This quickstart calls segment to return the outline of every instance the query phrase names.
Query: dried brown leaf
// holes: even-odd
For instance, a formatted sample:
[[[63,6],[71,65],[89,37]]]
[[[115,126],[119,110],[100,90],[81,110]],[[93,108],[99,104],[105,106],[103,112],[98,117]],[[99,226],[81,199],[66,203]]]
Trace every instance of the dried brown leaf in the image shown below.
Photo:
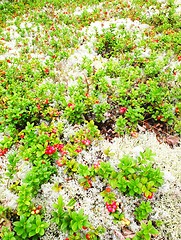
[[[134,233],[130,230],[126,228],[124,228],[123,227],[122,232],[124,236],[124,237],[129,238],[133,238],[135,235],[135,233]]]
[[[172,136],[170,135],[166,137],[165,142],[171,146],[172,147],[178,145],[179,141],[180,140],[178,136]]]

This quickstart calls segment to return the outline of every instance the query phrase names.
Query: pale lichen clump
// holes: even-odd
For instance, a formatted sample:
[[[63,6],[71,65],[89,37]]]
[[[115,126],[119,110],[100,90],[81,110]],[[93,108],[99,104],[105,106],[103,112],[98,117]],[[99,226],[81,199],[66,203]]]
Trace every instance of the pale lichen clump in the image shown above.
[[[164,173],[164,184],[154,195],[153,199],[150,200],[154,211],[150,214],[150,219],[155,220],[161,220],[163,223],[160,229],[160,234],[155,239],[161,240],[163,238],[177,240],[179,235],[180,217],[179,209],[180,207],[180,192],[181,188],[180,179],[180,165],[181,149],[179,146],[172,149],[166,144],[159,144],[154,134],[148,133],[142,133],[136,139],[128,137],[120,138],[116,138],[111,142],[104,140],[96,141],[92,143],[92,146],[88,152],[82,152],[78,158],[78,162],[83,163],[85,160],[91,164],[99,160],[106,161],[106,156],[103,152],[108,148],[110,155],[109,160],[112,166],[116,167],[120,159],[125,153],[136,157],[147,148],[151,148],[155,155],[154,165],[159,166]],[[35,198],[35,202],[42,202],[45,207],[48,214],[45,217],[46,221],[49,221],[51,213],[53,210],[52,205],[61,193],[66,203],[72,198],[76,198],[77,202],[75,206],[76,211],[83,207],[85,214],[89,216],[89,220],[94,226],[101,225],[106,228],[106,232],[100,239],[116,239],[115,232],[119,232],[119,228],[114,230],[113,224],[113,220],[106,210],[102,197],[100,196],[100,192],[105,188],[106,184],[97,177],[93,183],[93,187],[86,191],[78,184],[76,178],[69,181],[66,180],[67,176],[63,174],[63,170],[61,167],[57,176],[51,179],[52,184],[48,183],[41,186],[42,193]],[[135,221],[133,213],[137,203],[138,199],[122,195],[119,191],[115,190],[116,195],[119,196],[117,200],[124,209],[125,218],[130,220],[130,229],[134,232],[138,231],[139,227]],[[53,236],[53,225],[47,230],[47,235],[41,238],[46,240],[48,236]],[[62,187],[59,192],[52,191],[53,187],[56,183],[60,183]],[[56,238],[54,234],[54,239],[64,239],[62,233],[55,233],[60,236]]]
[[[154,165],[160,168],[164,175],[164,184],[158,190],[150,201],[153,207],[153,211],[150,216],[150,220],[161,220],[163,223],[160,228],[160,234],[155,239],[160,240],[164,239],[173,240],[177,240],[181,237],[180,233],[181,225],[180,209],[181,207],[181,166],[180,162],[181,156],[181,146],[171,148],[164,143],[160,144],[157,140],[155,134],[146,132],[140,134],[135,138],[127,136],[118,138],[114,138],[110,141],[102,139],[92,141],[89,150],[83,150],[78,156],[76,160],[79,164],[86,164],[91,165],[96,164],[100,161],[110,161],[112,167],[117,168],[119,161],[125,154],[133,156],[134,158],[138,157],[140,153],[149,147],[155,154],[154,161]],[[51,239],[58,240],[63,240],[68,236],[59,230],[56,224],[51,222],[53,205],[61,194],[65,203],[69,202],[71,198],[76,198],[75,210],[84,209],[84,213],[88,216],[90,223],[95,227],[100,225],[106,228],[106,233],[100,236],[100,240],[111,239],[115,240],[120,233],[120,226],[113,223],[113,218],[108,212],[100,193],[106,187],[106,183],[96,176],[92,183],[92,188],[85,191],[78,181],[79,176],[74,174],[71,180],[64,172],[64,168],[57,167],[57,174],[51,177],[48,183],[43,184],[37,196],[31,200],[35,205],[41,203],[45,211],[44,221],[51,223],[41,240],[47,240]],[[135,44],[144,39],[144,31],[152,27],[137,20],[133,22],[130,18],[118,19],[111,18],[110,20],[93,22],[87,27],[82,28],[80,40],[81,45],[75,49],[70,51],[70,57],[55,64],[54,69],[55,76],[53,81],[52,77],[47,77],[43,83],[49,82],[54,83],[54,80],[57,82],[66,83],[67,87],[76,86],[78,78],[85,79],[88,74],[86,70],[81,68],[85,58],[90,59],[92,68],[98,70],[103,68],[109,60],[97,54],[95,48],[96,34],[102,34],[104,29],[109,29],[113,23],[117,29],[123,24],[128,32],[137,32],[137,38]],[[0,202],[6,207],[16,209],[18,196],[16,193],[7,188],[16,182],[21,184],[27,172],[31,170],[31,163],[20,160],[16,166],[17,171],[14,175],[13,179],[8,180],[6,173],[7,171],[8,154],[4,157],[0,157],[1,180],[0,191]],[[40,27],[39,32],[35,22],[21,22],[21,28],[25,30],[31,57],[39,60],[43,65],[51,58],[45,53],[39,51],[38,47],[32,46],[33,37],[27,33],[32,27],[34,32],[34,36],[45,36],[44,28]],[[125,218],[130,221],[129,229],[133,232],[138,232],[140,228],[135,220],[133,212],[134,212],[138,199],[124,195],[116,189],[114,191],[117,197],[117,201],[124,210]],[[23,46],[17,46],[16,38],[20,37],[16,26],[10,24],[10,41],[2,40],[4,46],[11,49],[0,57],[1,60],[20,57]],[[81,128],[79,125],[73,126],[66,120],[59,119],[64,125],[63,137],[62,141],[66,142]],[[155,14],[159,14],[159,10],[153,6],[146,10],[147,17],[151,17]],[[149,58],[152,50],[146,47],[139,50],[142,57]],[[181,14],[181,0],[175,1],[177,14]],[[85,9],[77,8],[73,15],[81,15]],[[172,61],[170,64],[172,68],[179,65],[179,61]],[[95,7],[87,9],[87,12],[92,13]],[[111,85],[112,80],[109,76],[105,76]],[[160,0],[163,8],[166,1]],[[71,96],[65,96],[68,102]],[[61,14],[60,9],[55,14]],[[3,140],[3,135],[0,135],[0,139]],[[57,192],[56,188],[57,183],[59,187]],[[101,8],[101,4],[96,7]],[[43,11],[48,10],[44,7]]]

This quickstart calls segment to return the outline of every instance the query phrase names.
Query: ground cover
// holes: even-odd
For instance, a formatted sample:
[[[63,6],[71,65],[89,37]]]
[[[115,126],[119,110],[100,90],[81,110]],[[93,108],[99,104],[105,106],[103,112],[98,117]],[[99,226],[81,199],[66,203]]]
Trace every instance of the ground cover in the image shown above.
[[[180,11],[181,5],[180,1],[114,1],[62,1],[1,1],[0,6],[1,13],[0,26],[0,82],[0,110],[0,168],[1,172],[0,197],[0,232],[2,239],[144,239],[180,239],[180,193],[181,189],[180,172],[181,149],[180,145],[181,123],[181,32]]]

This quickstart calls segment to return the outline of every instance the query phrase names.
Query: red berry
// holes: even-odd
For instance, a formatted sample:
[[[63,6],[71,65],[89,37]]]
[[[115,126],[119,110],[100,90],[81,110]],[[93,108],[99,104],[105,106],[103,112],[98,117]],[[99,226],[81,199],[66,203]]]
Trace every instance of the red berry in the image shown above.
[[[88,139],[84,139],[86,140],[82,140],[82,143],[87,146],[91,144],[91,141]]]
[[[111,188],[110,187],[106,187],[105,191],[107,192],[111,192]]]
[[[175,113],[179,113],[179,108],[177,106],[175,109]]]
[[[179,56],[178,57],[178,61],[181,61],[181,55]]]
[[[121,115],[122,114],[123,115],[127,110],[127,108],[125,107],[120,107],[119,111]]]
[[[62,144],[55,144],[54,147],[57,148],[61,153],[63,151],[64,145]],[[53,130],[52,129],[52,131],[53,131]]]
[[[40,104],[37,104],[38,111],[39,110],[41,110],[41,108]]]
[[[148,199],[152,199],[153,197],[153,193],[150,193],[147,197],[145,193],[144,192],[144,197],[146,197]]]
[[[72,111],[75,107],[75,104],[71,103],[68,103],[68,107],[72,109]]]
[[[80,146],[78,146],[76,150],[74,151],[78,153],[82,152],[82,150]]]
[[[87,230],[87,227],[83,226],[82,228],[83,230]]]
[[[56,161],[56,164],[60,167],[62,167],[64,164],[61,159],[60,159]]]
[[[90,236],[91,235],[87,233],[86,235],[86,239],[89,240],[91,239]]]
[[[99,162],[95,163],[94,164],[94,169],[95,169],[99,168],[100,164]]]
[[[49,100],[47,98],[44,103],[44,104],[48,104],[49,102]]]
[[[88,181],[89,187],[92,187],[92,183],[90,179]]]
[[[157,119],[158,121],[162,119],[163,117],[164,116],[160,115],[156,117],[158,118]]]
[[[63,156],[67,154],[68,152],[63,150],[62,152],[61,150],[61,153]]]
[[[49,69],[47,68],[45,68],[44,71],[46,74],[49,74]]]

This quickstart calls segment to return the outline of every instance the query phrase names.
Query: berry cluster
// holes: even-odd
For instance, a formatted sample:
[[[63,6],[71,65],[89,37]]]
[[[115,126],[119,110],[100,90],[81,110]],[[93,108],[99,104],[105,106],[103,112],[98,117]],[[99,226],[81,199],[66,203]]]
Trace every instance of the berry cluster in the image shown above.
[[[56,152],[56,147],[54,146],[47,145],[49,146],[46,147],[45,154],[50,155],[51,155]]]
[[[36,208],[34,207],[31,212],[31,214],[39,214],[41,209],[42,209],[42,206],[40,205]]]
[[[7,153],[8,149],[9,148],[3,148],[5,149],[0,149],[0,156],[3,156]]]
[[[89,139],[85,139],[81,141],[83,142],[82,143],[87,146],[91,144],[91,141]]]
[[[109,205],[106,201],[106,206],[107,210],[111,213],[114,213],[116,211],[117,207],[117,203],[114,201],[110,204]]]
[[[52,154],[56,152],[57,149],[63,156],[67,154],[67,150],[66,152],[63,148],[64,148],[64,145],[62,144],[56,144],[53,146],[49,145],[46,147],[45,154],[51,155]]]

